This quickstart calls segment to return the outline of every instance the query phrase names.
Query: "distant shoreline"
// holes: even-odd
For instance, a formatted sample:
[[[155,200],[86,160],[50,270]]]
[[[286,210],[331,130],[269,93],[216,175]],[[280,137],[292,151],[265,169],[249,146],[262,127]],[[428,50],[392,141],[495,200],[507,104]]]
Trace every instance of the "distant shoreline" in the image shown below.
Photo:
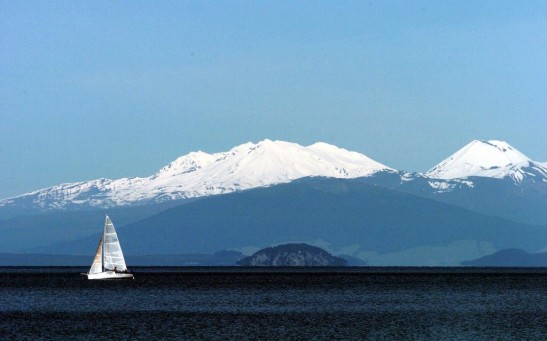
[[[265,267],[223,266],[131,266],[131,271],[135,273],[163,273],[167,272],[197,274],[203,273],[208,274],[224,274],[228,273],[241,274],[265,273],[294,274],[308,274],[312,275],[331,274],[371,274],[416,275],[439,275],[446,274],[479,275],[527,274],[543,274],[547,275],[547,267],[476,267],[464,266],[442,267],[420,267],[392,266],[388,267],[380,266],[364,266],[354,267],[350,266],[338,267]],[[0,273],[79,273],[87,270],[90,266],[16,266],[2,265],[0,268]]]

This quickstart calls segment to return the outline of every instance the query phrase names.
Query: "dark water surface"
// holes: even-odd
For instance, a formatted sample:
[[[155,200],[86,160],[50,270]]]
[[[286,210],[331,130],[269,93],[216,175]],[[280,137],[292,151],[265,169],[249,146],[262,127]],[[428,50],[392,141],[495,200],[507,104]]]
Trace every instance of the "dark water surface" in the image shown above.
[[[70,268],[0,268],[0,339],[180,339],[273,340],[332,339],[409,340],[547,340],[547,269],[396,268],[274,269],[217,268],[142,268],[135,271],[136,280],[114,281],[90,281],[78,274],[88,269]]]

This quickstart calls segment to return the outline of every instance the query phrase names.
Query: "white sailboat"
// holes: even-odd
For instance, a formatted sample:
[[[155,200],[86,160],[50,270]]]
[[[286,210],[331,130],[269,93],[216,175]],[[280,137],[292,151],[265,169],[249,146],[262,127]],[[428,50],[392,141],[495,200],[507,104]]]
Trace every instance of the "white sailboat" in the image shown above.
[[[102,236],[99,243],[93,262],[87,274],[84,274],[90,279],[132,279],[135,277],[128,271],[120,244],[113,223],[107,215]]]

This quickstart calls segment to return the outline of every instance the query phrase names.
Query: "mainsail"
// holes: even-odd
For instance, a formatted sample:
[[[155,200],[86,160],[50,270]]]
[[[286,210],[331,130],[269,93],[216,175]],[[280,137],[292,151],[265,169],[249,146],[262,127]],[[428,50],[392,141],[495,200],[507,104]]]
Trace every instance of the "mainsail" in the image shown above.
[[[90,274],[103,272],[102,271],[102,254],[103,238],[101,237],[95,256],[91,267],[89,271]]]
[[[128,271],[115,228],[112,222],[107,215],[102,235],[100,239],[94,259],[88,273],[82,274],[87,276],[88,279],[93,280],[120,279],[134,279],[133,274]]]
[[[107,215],[106,219],[103,236],[103,262],[105,270],[115,270],[123,271],[127,270],[126,264],[116,232],[113,224]]]

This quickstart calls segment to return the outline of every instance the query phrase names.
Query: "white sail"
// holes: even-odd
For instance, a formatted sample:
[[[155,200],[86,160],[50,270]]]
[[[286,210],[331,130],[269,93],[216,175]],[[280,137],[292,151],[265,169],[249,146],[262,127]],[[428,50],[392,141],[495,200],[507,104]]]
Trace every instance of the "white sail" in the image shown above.
[[[103,271],[102,268],[102,254],[103,238],[101,237],[95,256],[93,262],[89,271],[90,274],[99,273]]]
[[[103,236],[103,262],[105,270],[113,270],[124,271],[127,269],[125,261],[119,241],[113,224],[107,215],[106,219]]]

